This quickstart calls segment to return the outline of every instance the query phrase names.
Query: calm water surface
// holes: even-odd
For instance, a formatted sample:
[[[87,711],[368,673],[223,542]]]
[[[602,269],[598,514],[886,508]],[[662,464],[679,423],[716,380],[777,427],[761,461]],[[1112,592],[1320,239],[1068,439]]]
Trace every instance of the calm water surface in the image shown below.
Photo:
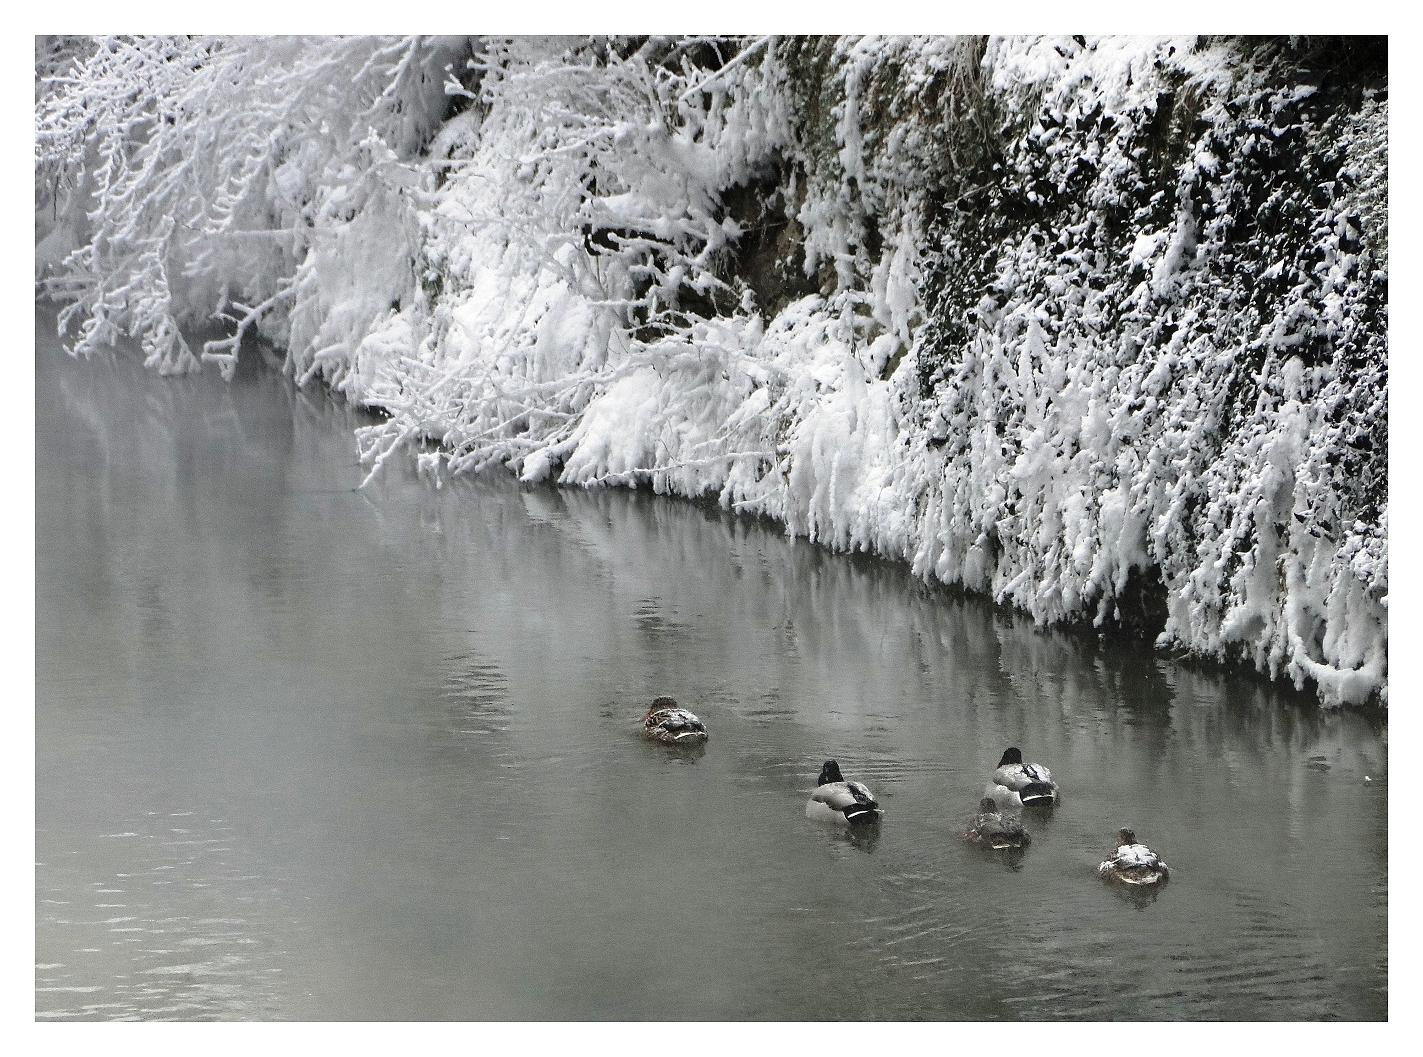
[[[1383,1018],[1386,1014],[1386,731],[1376,719],[1318,715],[1306,697],[1079,635],[1043,631],[1013,615],[925,588],[893,564],[831,555],[762,524],[643,494],[525,489],[506,479],[428,485],[401,468],[361,492],[347,408],[258,371],[225,385],[214,376],[160,382],[127,355],[81,364],[63,358],[42,315],[36,363],[38,580],[36,1006],[41,1019],[418,1018],[578,1019],[897,1018]],[[1017,865],[977,853],[956,839],[1006,744],[1053,768],[1066,797]],[[805,820],[801,808],[827,756],[877,791],[888,815],[877,836],[854,840]],[[1097,881],[1092,869],[1127,823],[1176,869],[1155,902],[1131,902]],[[714,735],[702,755],[676,756],[636,736],[645,701],[670,692],[706,719]]]

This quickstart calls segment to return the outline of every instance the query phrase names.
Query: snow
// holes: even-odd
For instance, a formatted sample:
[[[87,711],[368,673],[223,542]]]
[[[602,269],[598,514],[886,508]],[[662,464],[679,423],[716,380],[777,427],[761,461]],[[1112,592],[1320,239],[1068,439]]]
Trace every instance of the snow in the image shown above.
[[[1116,865],[1124,867],[1156,865],[1157,857],[1147,846],[1141,844],[1119,845],[1113,857]]]
[[[1326,706],[1387,699],[1387,502],[1381,437],[1386,436],[1386,101],[1370,93],[1354,108],[1320,110],[1311,85],[1276,85],[1225,42],[1186,38],[846,38],[833,41],[727,41],[697,60],[693,41],[559,38],[410,38],[69,39],[46,50],[37,108],[37,271],[82,353],[131,332],[161,372],[235,366],[246,333],[280,346],[297,382],[325,384],[391,416],[357,436],[369,473],[412,453],[425,476],[502,467],[529,482],[643,486],[780,519],[788,531],[831,547],[903,558],[921,575],[986,593],[1041,620],[1117,621],[1137,580],[1160,583],[1165,611],[1159,645],[1237,661],[1314,688]],[[783,303],[748,281],[736,254],[762,221],[731,214],[731,193],[771,178],[780,197],[766,222],[800,247]],[[1337,156],[1338,181],[1301,171],[1298,190],[1270,167]],[[193,349],[183,335],[216,316],[233,335]],[[1152,154],[1161,117],[1184,122],[1169,158]]]

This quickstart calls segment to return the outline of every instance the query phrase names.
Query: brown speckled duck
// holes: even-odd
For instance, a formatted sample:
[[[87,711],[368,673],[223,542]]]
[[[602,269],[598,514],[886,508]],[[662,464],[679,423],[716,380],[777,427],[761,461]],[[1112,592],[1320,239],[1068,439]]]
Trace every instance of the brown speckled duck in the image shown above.
[[[1154,886],[1166,883],[1170,874],[1169,869],[1156,853],[1145,845],[1137,843],[1134,833],[1131,829],[1123,828],[1117,834],[1118,845],[1113,854],[1099,865],[1098,870],[1100,876],[1105,880],[1134,887]]]
[[[998,850],[1024,848],[1030,843],[1030,837],[1016,816],[1001,814],[994,799],[985,797],[980,802],[979,811],[970,821],[963,838],[982,847]]]
[[[678,706],[674,698],[664,696],[655,699],[646,712],[643,722],[644,737],[666,744],[689,746],[705,743],[710,735],[700,719],[689,711]]]

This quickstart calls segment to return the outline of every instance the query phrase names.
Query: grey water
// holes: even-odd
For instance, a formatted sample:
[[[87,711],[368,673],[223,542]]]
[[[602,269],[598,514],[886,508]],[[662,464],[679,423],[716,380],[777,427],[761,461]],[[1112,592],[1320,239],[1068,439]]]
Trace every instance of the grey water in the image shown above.
[[[430,483],[400,465],[361,490],[352,431],[366,421],[340,402],[263,370],[165,380],[144,372],[132,351],[78,363],[61,354],[49,314],[36,314],[37,590],[36,1016],[42,1019],[1383,1019],[1387,1014],[1386,724],[1377,716],[1321,713],[1309,697],[1241,672],[1185,665],[1144,647],[1035,625],[989,604],[924,586],[898,564],[836,554],[702,505],[635,493],[524,487],[506,477]],[[1053,769],[1065,795],[1054,815],[1027,820],[1034,842],[1019,862],[979,852],[958,839],[991,770],[1008,744]],[[877,831],[852,835],[805,819],[802,805],[827,757],[876,791],[887,815]],[[1174,867],[1156,899],[1128,900],[1093,874],[1119,825],[1130,825]],[[706,751],[681,755],[638,738],[646,701],[670,693],[708,722]]]

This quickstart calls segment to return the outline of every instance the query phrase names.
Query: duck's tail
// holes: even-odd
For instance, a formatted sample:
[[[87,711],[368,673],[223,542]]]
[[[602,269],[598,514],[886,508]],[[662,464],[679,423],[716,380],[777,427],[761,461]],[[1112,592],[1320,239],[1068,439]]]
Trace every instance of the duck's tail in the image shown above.
[[[990,834],[988,839],[991,847],[995,850],[1018,849],[1027,847],[1031,840],[1030,836],[1026,831],[1019,829],[1017,830],[1007,830]]]
[[[1169,880],[1170,872],[1166,864],[1121,866],[1110,859],[1100,865],[1099,872],[1104,878],[1132,888],[1142,888],[1165,884]]]
[[[1056,788],[1052,783],[1038,782],[1030,782],[1019,791],[1019,796],[1022,802],[1026,806],[1034,805],[1049,806],[1056,802]]]
[[[868,804],[856,803],[850,805],[843,809],[843,813],[847,822],[851,825],[864,824],[880,821],[881,813],[877,803],[872,801]]]
[[[653,716],[643,723],[645,735],[667,744],[690,746],[700,744],[708,739],[708,731],[701,721],[689,716],[672,715],[663,717]]]

